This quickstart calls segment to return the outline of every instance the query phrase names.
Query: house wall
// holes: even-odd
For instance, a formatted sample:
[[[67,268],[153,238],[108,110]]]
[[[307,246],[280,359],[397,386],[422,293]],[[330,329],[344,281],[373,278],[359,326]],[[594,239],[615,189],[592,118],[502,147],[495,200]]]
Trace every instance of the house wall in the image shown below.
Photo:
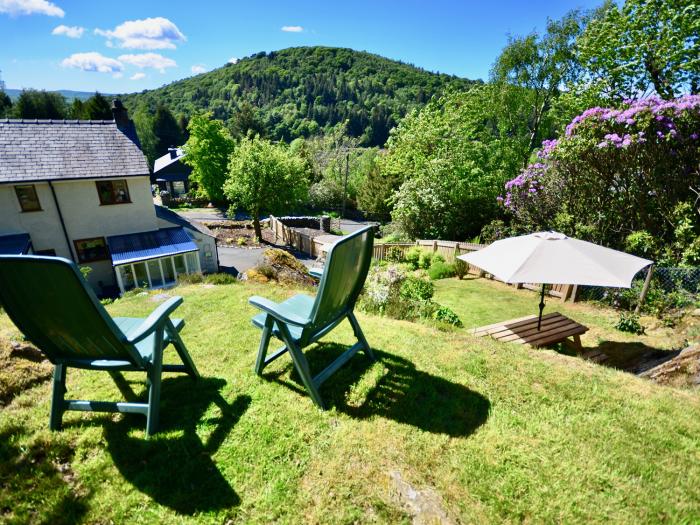
[[[193,240],[199,249],[199,256],[202,272],[207,273],[213,273],[218,272],[218,259],[216,247],[216,238],[202,233],[196,230],[189,228],[184,228]],[[179,224],[172,223],[162,218],[158,218],[158,228],[167,228],[175,226],[179,226]]]
[[[94,179],[52,182],[71,244],[75,240],[148,231],[158,229],[148,176],[126,178],[131,202],[122,204],[101,205]],[[22,212],[12,184],[0,185],[0,235],[25,232],[31,235],[34,251],[53,249],[56,255],[76,260],[74,248],[66,243],[56,206],[48,183],[34,183],[42,210],[35,212]],[[99,293],[102,286],[115,286],[116,282],[110,260],[85,263],[93,269],[88,280]]]

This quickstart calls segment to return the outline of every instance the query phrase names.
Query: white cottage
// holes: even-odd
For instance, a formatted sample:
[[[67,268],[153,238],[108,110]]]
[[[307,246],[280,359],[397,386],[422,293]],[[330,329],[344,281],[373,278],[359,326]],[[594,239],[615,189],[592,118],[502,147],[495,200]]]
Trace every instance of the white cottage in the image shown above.
[[[0,120],[0,253],[32,253],[65,257],[92,269],[88,279],[98,293],[105,295],[139,286],[148,287],[166,286],[175,282],[179,273],[212,272],[219,270],[215,239],[205,228],[195,226],[172,212],[161,210],[158,214],[152,199],[149,168],[140,146],[134,125],[120,101],[115,99],[113,107],[114,121],[40,120]]]

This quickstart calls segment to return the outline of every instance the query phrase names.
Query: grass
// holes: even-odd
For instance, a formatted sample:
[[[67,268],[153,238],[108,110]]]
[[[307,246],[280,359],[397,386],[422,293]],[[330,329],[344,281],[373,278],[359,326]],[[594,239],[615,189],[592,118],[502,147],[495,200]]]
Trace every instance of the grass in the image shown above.
[[[294,292],[285,288],[251,283],[209,287],[193,284],[170,291],[186,297],[177,314],[188,321],[182,335],[204,378],[199,382],[167,373],[162,390],[161,433],[146,442],[143,417],[67,412],[62,433],[48,432],[49,383],[30,386],[3,408],[0,420],[0,521],[11,523],[111,522],[158,523],[352,523],[356,522],[407,523],[435,515],[435,508],[455,522],[612,522],[621,523],[696,522],[700,520],[700,394],[661,386],[618,371],[554,352],[470,337],[466,329],[442,332],[428,326],[364,315],[357,316],[381,362],[371,365],[360,355],[321,388],[332,409],[322,412],[313,407],[286,357],[269,366],[262,380],[251,373],[260,333],[248,321],[254,313],[246,298],[256,293],[280,300]],[[487,281],[439,281],[436,300],[455,309],[468,327],[535,311],[536,295]],[[144,395],[143,375],[126,374],[114,383],[106,373],[71,371],[68,377],[69,398],[121,399],[121,391]],[[612,332],[613,313],[577,303],[555,307],[592,327],[583,344],[595,344],[598,339],[654,345],[656,340]],[[307,352],[316,371],[354,341],[350,329],[344,324]],[[122,299],[107,307],[113,315],[146,315],[156,304],[154,294]],[[0,338],[18,337],[6,316],[0,314]],[[417,509],[411,490],[426,504]]]

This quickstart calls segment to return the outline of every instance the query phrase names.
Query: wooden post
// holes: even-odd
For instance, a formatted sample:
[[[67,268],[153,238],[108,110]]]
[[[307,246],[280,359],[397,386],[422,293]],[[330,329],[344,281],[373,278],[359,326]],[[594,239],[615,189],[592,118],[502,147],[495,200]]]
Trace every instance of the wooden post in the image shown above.
[[[576,302],[577,300],[578,289],[578,285],[573,285],[573,286],[569,300],[571,301],[569,302]]]
[[[433,253],[436,253],[438,248],[438,242],[437,240],[433,240],[432,247],[433,245]]]
[[[649,289],[652,275],[653,271],[653,264],[648,267],[647,273],[639,299],[639,301],[634,311],[635,315],[639,314],[642,304],[643,304]]]
[[[565,302],[568,298],[571,291],[573,285],[569,284],[562,289],[561,294],[561,302]]]

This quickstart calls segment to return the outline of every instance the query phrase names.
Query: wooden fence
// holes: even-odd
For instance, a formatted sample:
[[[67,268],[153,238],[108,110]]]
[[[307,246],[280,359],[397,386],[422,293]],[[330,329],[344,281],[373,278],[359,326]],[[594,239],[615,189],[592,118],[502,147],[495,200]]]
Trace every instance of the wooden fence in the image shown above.
[[[452,262],[460,255],[486,248],[487,244],[480,244],[438,240],[419,240],[413,243],[395,243],[375,244],[373,255],[375,259],[384,260],[395,258],[400,252],[401,258],[405,257],[407,251],[417,246],[443,256],[446,262]],[[558,298],[563,302],[568,300],[575,302],[577,298],[577,286],[571,285],[556,284],[550,286],[546,293],[550,296]],[[503,282],[499,279],[470,264],[467,273],[474,275]],[[534,283],[525,283],[512,285],[518,289],[523,288],[536,291],[540,291],[542,285]]]

